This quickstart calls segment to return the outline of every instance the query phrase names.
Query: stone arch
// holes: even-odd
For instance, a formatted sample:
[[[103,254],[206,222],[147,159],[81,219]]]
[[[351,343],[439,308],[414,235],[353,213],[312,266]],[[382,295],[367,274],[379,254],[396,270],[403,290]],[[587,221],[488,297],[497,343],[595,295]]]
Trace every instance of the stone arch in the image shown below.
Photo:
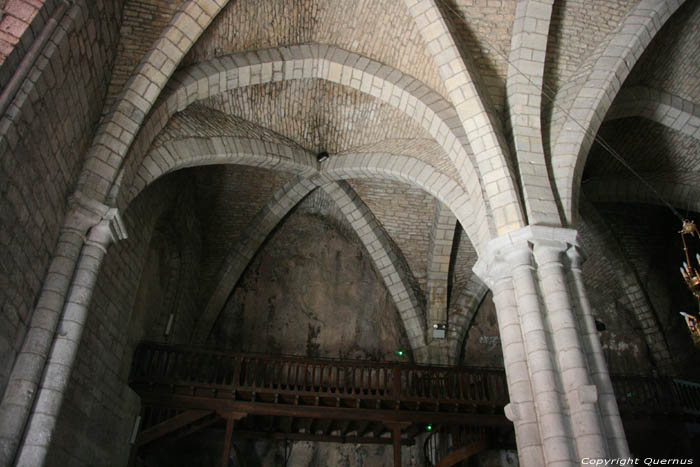
[[[461,185],[424,162],[415,158],[385,153],[356,153],[335,155],[329,159],[322,168],[322,175],[330,181],[339,179],[358,178],[375,178],[395,180],[415,186],[425,191],[446,205],[455,215],[469,237],[473,242],[478,253],[488,240],[483,224],[478,224],[473,220],[480,214],[474,212],[467,193]]]
[[[518,163],[519,176],[523,199],[529,224],[561,225],[562,221],[557,207],[546,161],[543,142],[541,113],[544,77],[545,59],[548,41],[553,0],[527,0],[518,2],[513,28],[509,58],[508,76],[506,83],[513,143]]]
[[[109,196],[114,199],[121,195],[121,184],[130,184],[153,140],[175,112],[183,110],[193,102],[239,87],[295,79],[321,79],[344,85],[377,98],[405,112],[425,128],[445,150],[461,177],[477,222],[485,227],[479,227],[485,241],[496,233],[494,221],[487,214],[489,201],[485,199],[481,181],[466,133],[454,108],[439,95],[415,79],[387,66],[350,52],[327,45],[303,45],[264,50],[219,57],[184,70],[173,76],[151,116],[141,129],[127,160]]]
[[[449,285],[449,276],[455,232],[457,224],[457,219],[447,206],[442,203],[437,203],[433,219],[428,255],[426,292],[427,298],[427,308],[426,312],[427,322],[426,332],[430,333],[433,324],[444,323],[449,319],[448,309]]]
[[[100,124],[86,157],[86,162],[78,181],[78,190],[100,201],[105,200],[116,178],[122,164],[145,118],[178,65],[192,46],[222,8],[227,4],[229,0],[187,0],[173,17],[169,25],[143,58],[117,99],[115,104]]]
[[[488,96],[479,82],[480,78],[475,66],[464,62],[470,58],[462,56],[435,0],[405,0],[406,5],[414,19],[438,68],[458,117],[458,123],[464,130],[473,152],[480,155],[476,164],[484,181],[484,191],[494,216],[496,237],[522,227],[525,223],[511,164],[509,163],[508,146]]]
[[[421,188],[451,206],[461,206],[466,216],[463,188],[421,161],[409,157],[386,154],[372,155],[357,154],[349,156],[334,156],[330,161],[336,161],[334,166],[308,179],[298,176],[288,182],[276,192],[271,201],[259,212],[241,237],[245,239],[227,257],[216,282],[217,286],[193,331],[192,342],[203,343],[210,331],[211,327],[240,276],[265,239],[278,223],[290,210],[317,186],[337,183],[334,181],[349,178],[379,178],[397,180]],[[390,251],[380,229],[370,229],[371,225],[377,224],[358,198],[347,191],[329,188],[329,193],[336,200],[355,228],[371,255],[387,286],[404,321],[408,337],[415,352],[425,346],[424,318],[418,298],[413,295],[405,275],[397,265],[397,254]],[[402,162],[393,168],[381,167],[387,159]],[[416,172],[400,174],[401,170],[413,170]]]
[[[605,121],[631,117],[642,117],[648,119],[693,138],[700,139],[700,106],[692,102],[659,90],[641,86],[622,88],[605,117]]]
[[[315,158],[307,151],[300,148],[258,139],[227,136],[218,136],[206,138],[194,137],[168,141],[164,144],[151,150],[143,161],[128,192],[119,201],[119,206],[126,206],[147,186],[161,176],[178,169],[195,166],[221,164],[236,164],[289,172],[302,176],[309,176],[317,171]]]
[[[684,0],[642,0],[626,17],[611,40],[605,43],[584,63],[576,79],[560,91],[555,101],[555,110],[552,121],[552,127],[560,131],[552,131],[552,169],[561,207],[568,224],[573,224],[580,191],[580,180],[593,139],[622,84],[643,52],[656,34]]]

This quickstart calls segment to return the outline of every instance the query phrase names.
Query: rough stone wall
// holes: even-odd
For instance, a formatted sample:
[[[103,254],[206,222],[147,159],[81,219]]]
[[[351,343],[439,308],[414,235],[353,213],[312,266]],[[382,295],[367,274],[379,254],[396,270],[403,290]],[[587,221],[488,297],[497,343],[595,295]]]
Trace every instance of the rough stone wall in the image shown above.
[[[153,304],[155,300],[139,297],[140,284],[151,284],[160,280],[149,261],[162,259],[149,251],[150,241],[162,215],[170,210],[184,181],[182,174],[174,174],[157,182],[136,199],[123,215],[129,238],[110,247],[98,278],[76,362],[64,400],[47,464],[52,466],[125,465],[129,454],[129,437],[139,406],[138,398],[127,386],[128,374],[135,344],[142,339],[149,329],[156,327],[161,309],[145,308],[144,304]],[[158,297],[158,288],[148,292]],[[168,250],[171,245],[161,245],[159,249]]]
[[[384,360],[391,357],[397,348],[408,349],[401,322],[389,295],[371,264],[371,260],[357,239],[347,237],[331,223],[309,214],[290,215],[267,242],[243,275],[216,324],[208,342],[210,346],[248,352],[303,355],[314,357],[354,358]]]
[[[21,342],[49,262],[65,212],[66,198],[72,190],[85,153],[101,110],[118,33],[120,1],[100,1],[70,9],[55,32],[54,42],[49,42],[43,56],[39,58],[27,81],[0,122],[0,203],[3,207],[0,211],[0,369],[0,393],[2,392],[16,351]]]
[[[0,6],[0,65],[5,61],[19,41],[26,29],[31,25],[33,20],[43,5],[44,0],[4,0]]]
[[[680,275],[679,268],[684,259],[680,235],[677,233],[682,223],[665,208],[652,206],[599,204],[601,214],[605,217],[627,256],[636,270],[654,308],[672,356],[679,362],[678,373],[688,378],[695,379],[700,378],[700,355],[693,347],[685,322],[679,314],[680,311],[696,312],[697,304],[685,285]],[[700,251],[700,241],[689,247]],[[688,213],[689,217],[696,220],[700,218],[696,213]]]
[[[199,280],[199,306],[204,307],[217,284],[214,283],[217,278],[224,260],[239,238],[240,232],[245,229],[256,214],[270,199],[275,190],[281,186],[290,178],[289,174],[256,168],[231,165],[219,165],[194,168],[189,172],[196,188],[195,197],[197,215],[202,225],[207,227],[202,233],[202,268]],[[250,183],[251,179],[257,182]]]
[[[465,365],[503,368],[504,365],[495,306],[492,300],[492,294],[489,292],[475,315],[466,337],[462,350],[462,356],[460,360]]]

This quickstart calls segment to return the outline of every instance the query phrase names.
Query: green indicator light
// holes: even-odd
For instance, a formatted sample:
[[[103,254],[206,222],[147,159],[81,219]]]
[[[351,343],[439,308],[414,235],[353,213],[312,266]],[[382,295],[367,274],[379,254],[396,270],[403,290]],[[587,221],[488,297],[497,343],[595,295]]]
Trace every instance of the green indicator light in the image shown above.
[[[398,350],[395,352],[397,356],[402,356],[404,355],[404,351],[402,350]]]
[[[426,428],[427,431],[432,431],[432,425],[427,425]]]

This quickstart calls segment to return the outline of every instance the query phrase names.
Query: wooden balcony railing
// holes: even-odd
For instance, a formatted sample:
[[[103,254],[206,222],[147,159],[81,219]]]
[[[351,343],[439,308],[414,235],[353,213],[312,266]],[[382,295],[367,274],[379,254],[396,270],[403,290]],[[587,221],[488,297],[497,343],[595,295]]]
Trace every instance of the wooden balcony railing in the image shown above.
[[[330,406],[343,408],[400,409],[420,411],[463,413],[502,413],[502,408],[509,401],[504,370],[472,367],[448,367],[416,365],[400,363],[382,363],[299,357],[255,355],[143,342],[137,349],[132,365],[131,384],[137,388],[219,399],[301,405]],[[700,384],[677,379],[621,375],[612,375],[612,381],[620,410],[623,414],[655,414],[700,416]]]
[[[317,397],[334,401],[338,407],[407,408],[414,410],[439,410],[442,405],[453,411],[500,410],[508,401],[507,384],[502,370],[482,368],[425,366],[396,363],[381,363],[241,354],[143,342],[137,349],[132,365],[131,384],[136,387],[167,388],[171,391],[211,397],[281,403],[290,398]]]
[[[619,408],[622,413],[641,414],[655,414],[700,416],[700,384],[679,379],[646,377],[633,375],[612,375],[612,382]]]

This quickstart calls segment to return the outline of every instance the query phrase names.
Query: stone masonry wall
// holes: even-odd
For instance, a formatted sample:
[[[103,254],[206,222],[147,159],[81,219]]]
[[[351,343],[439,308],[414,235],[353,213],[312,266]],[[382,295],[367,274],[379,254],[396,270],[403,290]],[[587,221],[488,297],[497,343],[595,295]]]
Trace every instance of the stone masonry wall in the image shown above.
[[[14,48],[20,40],[24,32],[28,28],[39,11],[44,4],[44,0],[3,0],[0,10],[0,64],[4,63],[5,59],[9,56]]]
[[[120,1],[100,0],[69,9],[14,101],[0,121],[0,204],[3,208],[0,212],[0,316],[0,394],[4,388],[16,351],[21,343],[53,251],[65,212],[66,198],[71,192],[100,113],[113,58],[118,30]]]
[[[292,214],[277,230],[258,253],[239,282],[214,328],[208,345],[220,348],[230,348],[238,351],[304,355],[312,357],[355,358],[378,360],[391,359],[396,348],[408,349],[399,316],[387,291],[358,239],[352,238],[329,222],[309,214]]]
[[[177,173],[156,182],[131,204],[123,216],[129,235],[128,239],[111,246],[100,271],[81,344],[60,415],[48,462],[50,466],[125,465],[129,454],[129,435],[139,408],[138,397],[127,387],[128,373],[135,344],[143,338],[148,329],[155,328],[161,310],[138,307],[139,283],[149,281],[149,260],[161,261],[158,255],[149,254],[150,239],[163,214],[168,212],[177,199],[176,190],[182,192],[183,174]],[[161,245],[163,250],[168,250],[173,245]]]

